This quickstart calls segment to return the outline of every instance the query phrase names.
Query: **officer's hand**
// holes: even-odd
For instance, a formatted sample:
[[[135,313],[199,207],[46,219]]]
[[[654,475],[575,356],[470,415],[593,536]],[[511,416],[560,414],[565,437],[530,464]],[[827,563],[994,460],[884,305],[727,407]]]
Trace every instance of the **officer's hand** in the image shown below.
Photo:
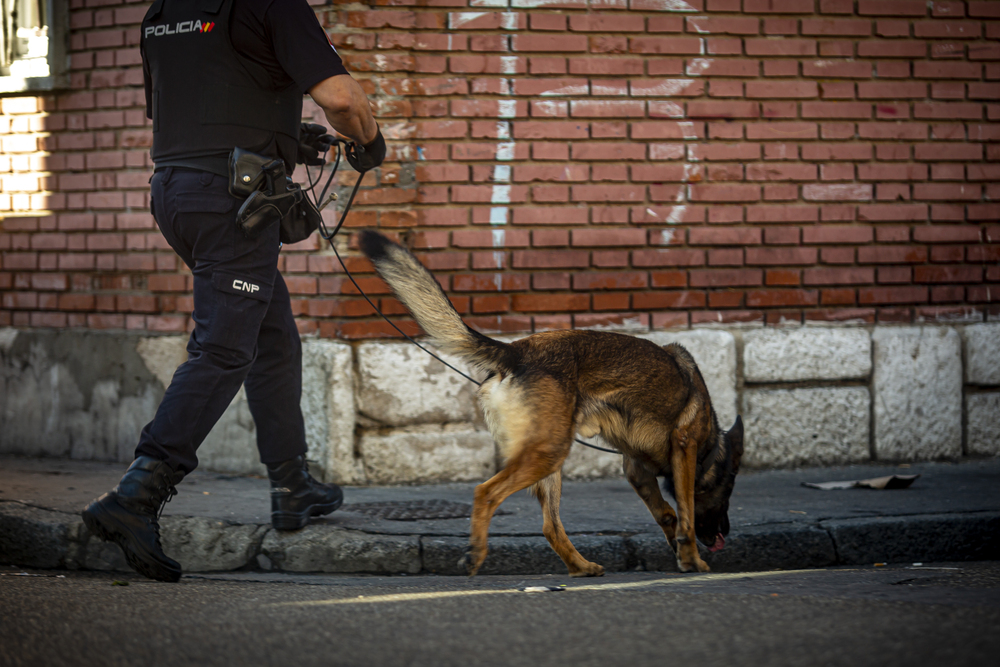
[[[324,126],[312,123],[302,123],[300,128],[299,142],[296,163],[311,166],[319,166],[325,164],[325,157],[320,153],[325,153],[335,139],[329,134]]]
[[[375,168],[382,164],[386,155],[386,144],[380,129],[377,128],[377,135],[370,143],[364,146],[359,146],[353,143],[347,145],[345,150],[346,158],[352,167],[357,171],[363,173]]]

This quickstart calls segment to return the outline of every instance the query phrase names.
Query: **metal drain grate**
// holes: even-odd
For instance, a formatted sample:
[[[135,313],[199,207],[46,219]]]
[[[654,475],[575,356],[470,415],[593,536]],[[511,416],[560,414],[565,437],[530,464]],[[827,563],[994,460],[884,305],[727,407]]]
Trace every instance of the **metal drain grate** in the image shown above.
[[[472,504],[436,499],[429,500],[391,501],[352,504],[346,505],[340,511],[357,513],[392,521],[410,521],[470,518],[472,509]],[[505,511],[497,511],[496,514],[509,514]]]

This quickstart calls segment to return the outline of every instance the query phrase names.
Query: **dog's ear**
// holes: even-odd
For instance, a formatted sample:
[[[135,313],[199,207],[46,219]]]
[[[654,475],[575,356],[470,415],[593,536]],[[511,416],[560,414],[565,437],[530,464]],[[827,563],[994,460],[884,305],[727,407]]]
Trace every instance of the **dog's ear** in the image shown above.
[[[737,465],[741,459],[744,449],[744,431],[741,416],[738,415],[731,429],[727,432],[725,437],[730,448],[730,451]]]

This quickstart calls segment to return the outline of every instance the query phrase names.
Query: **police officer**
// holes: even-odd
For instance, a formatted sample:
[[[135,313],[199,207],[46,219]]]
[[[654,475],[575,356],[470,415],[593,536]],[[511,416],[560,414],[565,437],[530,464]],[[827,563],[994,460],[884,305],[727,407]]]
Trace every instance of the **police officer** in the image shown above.
[[[385,144],[361,86],[350,77],[306,0],[155,0],[142,23],[141,40],[148,116],[153,122],[151,209],[162,234],[193,273],[194,327],[187,346],[188,358],[176,371],[153,420],[142,429],[134,461],[115,489],[95,500],[82,512],[87,527],[98,537],[118,543],[132,568],[156,580],[178,581],[182,568],[161,551],[158,518],[163,506],[176,492],[175,485],[197,466],[196,450],[243,385],[255,424],[261,461],[267,466],[272,495],[272,525],[277,529],[301,529],[311,517],[331,513],[343,503],[340,487],[315,481],[308,472],[304,457],[307,448],[301,411],[301,346],[285,282],[277,269],[280,225],[273,225],[251,240],[238,229],[235,218],[242,201],[229,193],[228,155],[236,147],[282,161],[290,174],[298,157],[316,158],[316,133],[308,134],[313,145],[299,146],[303,95],[306,90],[324,110],[329,124],[360,146],[350,161],[360,172],[380,165],[385,155]]]

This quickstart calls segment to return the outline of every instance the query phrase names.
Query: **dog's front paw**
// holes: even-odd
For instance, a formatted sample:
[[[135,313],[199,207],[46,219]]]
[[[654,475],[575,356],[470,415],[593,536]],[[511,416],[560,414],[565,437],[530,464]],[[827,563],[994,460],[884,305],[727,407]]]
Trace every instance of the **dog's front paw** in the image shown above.
[[[480,568],[485,559],[486,553],[479,553],[473,546],[468,546],[463,556],[458,563],[459,567],[464,569],[469,577],[475,576]]]
[[[678,558],[678,566],[681,572],[709,572],[710,568],[706,562],[696,555],[691,561],[684,561]]]
[[[603,576],[606,570],[600,565],[589,561],[585,561],[569,572],[571,577],[594,577]]]

